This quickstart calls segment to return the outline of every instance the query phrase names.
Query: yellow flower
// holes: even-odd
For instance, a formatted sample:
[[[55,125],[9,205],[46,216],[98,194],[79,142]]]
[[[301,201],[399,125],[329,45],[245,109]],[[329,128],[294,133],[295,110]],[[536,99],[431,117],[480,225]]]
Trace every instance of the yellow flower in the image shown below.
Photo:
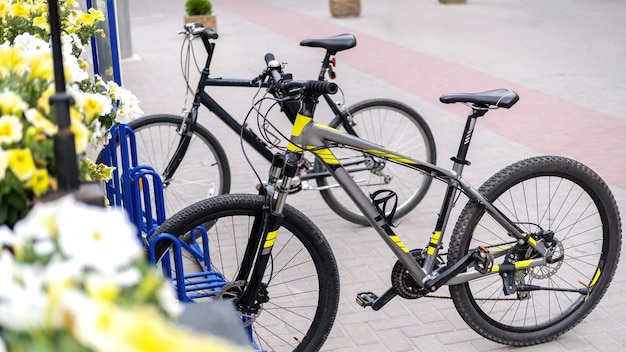
[[[149,308],[136,308],[124,309],[109,303],[97,303],[89,308],[89,314],[77,316],[74,325],[74,333],[79,341],[98,351],[125,351],[148,352],[183,351],[212,352],[227,352],[248,351],[252,350],[230,344],[219,338],[206,335],[201,336],[167,322],[156,310]]]
[[[84,25],[90,26],[94,24],[95,20],[95,18],[92,14],[88,13],[81,13],[79,17],[79,21]]]
[[[38,16],[33,19],[33,25],[42,29],[49,31],[50,29],[49,23],[47,18],[43,16]]]
[[[94,18],[96,22],[101,22],[105,20],[104,15],[102,11],[96,10],[90,7],[89,12]]]
[[[6,2],[2,1],[1,3],[0,1],[0,17],[3,17],[8,13],[9,9],[9,4]]]
[[[30,12],[29,6],[24,4],[23,2],[19,2],[11,5],[11,15],[17,17],[29,18]]]
[[[8,163],[10,169],[20,181],[24,182],[28,180],[32,176],[35,171],[35,166],[33,158],[31,153],[29,149],[14,149],[8,151],[9,155],[9,159]]]
[[[94,276],[90,276],[87,280],[85,284],[85,289],[89,296],[94,299],[103,301],[108,302],[114,302],[118,297],[122,291],[121,287],[113,280],[109,280],[103,277]]]
[[[4,179],[8,165],[8,153],[1,149],[0,150],[0,182]]]
[[[4,92],[0,93],[0,113],[4,115],[14,114],[17,115],[21,115],[22,111],[26,110],[28,107],[27,103],[23,101],[21,97],[9,90],[5,90]]]
[[[48,189],[50,184],[47,170],[43,169],[36,169],[33,173],[31,179],[26,183],[26,187],[31,188],[36,196],[40,196],[45,193]]]
[[[101,101],[97,99],[95,95],[89,94],[85,94],[82,108],[86,118],[87,122],[91,121],[95,118],[102,115],[103,109],[103,105]]]
[[[75,135],[75,145],[77,154],[81,154],[86,151],[88,143],[90,136],[90,132],[88,128],[82,123],[74,120],[71,124],[70,129]]]
[[[46,114],[50,114],[50,107],[49,98],[55,93],[55,89],[53,84],[51,84],[41,95],[37,102],[37,107]]]
[[[31,108],[25,112],[25,116],[27,120],[35,127],[42,130],[47,136],[52,136],[56,134],[58,130],[58,126],[51,121],[44,117],[37,109]]]
[[[0,117],[0,145],[9,145],[13,143],[21,141],[23,137],[23,126],[20,120],[17,116],[13,115],[5,115]]]
[[[52,53],[44,53],[42,54],[30,56],[27,60],[30,68],[28,76],[28,79],[37,79],[37,78],[49,81],[52,81],[54,77]]]
[[[23,52],[17,48],[13,47],[0,47],[0,77],[4,77],[8,75],[13,72],[19,75],[24,71],[25,65],[23,56]]]

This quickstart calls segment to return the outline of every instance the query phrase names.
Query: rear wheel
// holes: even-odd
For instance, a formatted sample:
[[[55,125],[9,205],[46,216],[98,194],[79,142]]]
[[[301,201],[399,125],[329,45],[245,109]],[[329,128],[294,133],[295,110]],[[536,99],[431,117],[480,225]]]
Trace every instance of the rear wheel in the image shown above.
[[[259,295],[255,307],[238,307],[244,325],[249,330],[251,338],[260,350],[275,351],[314,351],[320,348],[328,336],[337,312],[339,297],[339,279],[337,266],[329,244],[315,224],[295,208],[288,205],[283,210],[284,218],[278,232],[262,282],[265,287]],[[244,194],[227,194],[204,200],[194,204],[167,220],[156,233],[170,233],[193,246],[183,250],[186,294],[193,300],[212,299],[224,299],[236,301],[248,283],[234,280],[246,259],[244,253],[255,218],[260,216],[265,203],[263,196]],[[164,240],[154,244],[158,265],[172,259],[171,242]]]
[[[605,293],[615,273],[621,250],[621,222],[616,203],[607,185],[591,170],[578,162],[560,157],[535,157],[514,164],[502,170],[485,182],[479,191],[506,216],[537,241],[544,241],[548,247],[554,249],[556,262],[547,265],[515,270],[515,285],[534,285],[544,289],[529,291],[520,291],[506,296],[503,292],[503,278],[499,275],[490,275],[462,284],[450,286],[450,292],[456,308],[467,324],[484,337],[500,343],[521,346],[536,344],[549,341],[568,331],[583,320],[598,303]],[[462,211],[451,238],[448,261],[453,264],[470,250],[482,246],[495,253],[496,249],[511,248],[504,257],[512,258],[519,263],[539,256],[530,246],[518,243],[486,213],[484,207],[476,202],[470,202]],[[587,295],[572,291],[587,288],[591,291]],[[496,258],[494,265],[503,264],[503,259]]]
[[[372,99],[360,102],[348,108],[353,120],[353,129],[359,137],[432,164],[436,164],[436,150],[434,138],[428,124],[414,109],[398,101],[385,99]],[[381,189],[391,190],[398,195],[398,203],[395,218],[401,218],[417,206],[426,193],[432,181],[432,177],[375,156],[344,148],[333,148],[333,152],[366,194],[371,194]],[[317,186],[325,189],[320,191],[324,200],[333,211],[345,219],[357,224],[369,225],[367,220],[342,189],[338,186],[331,176],[316,178]],[[337,117],[328,125],[341,130],[347,130],[341,118]],[[314,170],[318,172],[326,170],[316,159]]]

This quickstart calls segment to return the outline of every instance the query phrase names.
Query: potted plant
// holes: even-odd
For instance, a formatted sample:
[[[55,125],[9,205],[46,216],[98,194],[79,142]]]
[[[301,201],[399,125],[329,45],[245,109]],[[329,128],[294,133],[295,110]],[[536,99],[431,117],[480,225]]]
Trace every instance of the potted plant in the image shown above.
[[[360,16],[361,8],[361,0],[330,0],[329,3],[331,15],[334,17],[356,17]]]
[[[184,17],[185,23],[200,23],[206,28],[210,28],[217,33],[217,29],[216,16],[212,12],[212,3],[208,0],[186,0],[185,7],[187,15]]]

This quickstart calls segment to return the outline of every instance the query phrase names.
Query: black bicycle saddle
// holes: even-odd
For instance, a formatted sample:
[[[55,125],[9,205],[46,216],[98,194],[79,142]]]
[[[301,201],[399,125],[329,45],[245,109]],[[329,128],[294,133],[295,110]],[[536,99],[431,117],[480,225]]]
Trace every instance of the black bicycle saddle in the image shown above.
[[[443,103],[456,103],[458,102],[475,104],[487,107],[493,106],[495,107],[510,108],[519,100],[519,96],[514,92],[503,88],[476,93],[457,93],[445,94],[440,97],[440,101]]]
[[[300,44],[302,46],[315,47],[319,47],[324,48],[328,51],[333,55],[340,51],[352,48],[352,47],[356,46],[356,37],[352,34],[344,33],[346,34],[342,34],[330,37],[323,38],[307,39],[301,41]]]

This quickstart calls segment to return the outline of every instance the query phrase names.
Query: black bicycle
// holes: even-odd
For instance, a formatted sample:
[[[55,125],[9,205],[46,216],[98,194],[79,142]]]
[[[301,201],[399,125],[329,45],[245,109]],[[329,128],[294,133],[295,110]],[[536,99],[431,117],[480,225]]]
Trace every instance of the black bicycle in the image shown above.
[[[185,37],[181,50],[181,64],[188,92],[194,92],[193,103],[189,111],[184,111],[182,116],[167,114],[159,114],[142,117],[129,123],[136,135],[139,163],[151,165],[163,178],[166,213],[170,216],[191,203],[220,194],[229,193],[231,182],[230,168],[226,153],[217,138],[198,122],[199,109],[203,106],[213,113],[267,160],[271,162],[275,149],[275,140],[264,132],[265,126],[261,126],[258,134],[244,122],[240,123],[227,112],[208,92],[208,87],[229,87],[266,88],[265,72],[253,79],[210,78],[210,65],[218,35],[210,29],[195,25],[186,25],[182,33]],[[373,99],[362,101],[346,108],[342,102],[336,102],[326,93],[320,96],[328,104],[334,116],[329,126],[415,156],[430,163],[436,164],[436,151],[434,138],[427,123],[414,109],[398,101],[387,99]],[[338,156],[350,174],[365,192],[374,192],[382,188],[395,186],[399,202],[396,215],[399,219],[413,209],[422,200],[433,179],[428,175],[415,175],[379,157],[352,150],[346,150]],[[291,193],[302,190],[319,191],[330,208],[340,216],[354,223],[368,225],[366,219],[319,162],[303,158],[298,166],[298,177],[293,181]],[[356,46],[356,38],[351,34],[342,34],[333,37],[303,40],[299,45],[326,49],[318,79],[324,82],[326,75],[334,79],[335,54]],[[200,37],[208,55],[195,90],[188,85],[191,57],[196,58],[191,41]],[[293,124],[299,108],[297,100],[279,101],[280,108]]]

